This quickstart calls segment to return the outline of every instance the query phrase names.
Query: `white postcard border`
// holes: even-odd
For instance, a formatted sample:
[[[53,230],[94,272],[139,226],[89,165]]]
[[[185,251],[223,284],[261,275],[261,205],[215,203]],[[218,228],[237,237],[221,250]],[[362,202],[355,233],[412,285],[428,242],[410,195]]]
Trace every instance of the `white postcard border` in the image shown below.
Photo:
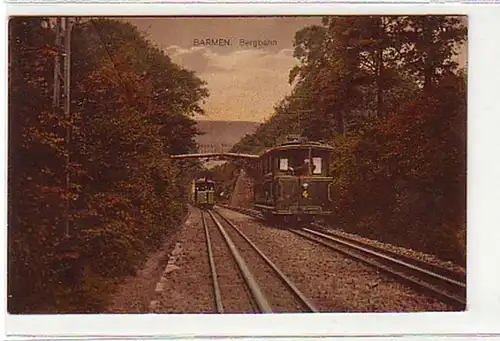
[[[500,250],[500,156],[500,90],[497,86],[500,79],[500,68],[497,60],[500,56],[500,41],[497,35],[500,30],[500,8],[486,5],[348,5],[308,4],[279,5],[275,4],[202,5],[198,4],[148,5],[131,4],[111,5],[85,5],[81,4],[61,5],[8,5],[5,15],[111,15],[118,16],[205,15],[268,15],[403,14],[469,14],[468,46],[469,84],[468,125],[468,217],[467,221],[468,261],[468,310],[461,313],[412,313],[378,314],[365,313],[353,314],[328,314],[312,315],[308,314],[207,316],[197,315],[79,315],[54,316],[32,315],[22,316],[6,314],[6,335],[30,336],[154,336],[301,336],[346,336],[419,335],[500,333]],[[1,124],[4,157],[3,170],[1,217],[7,226],[7,115],[4,115]],[[5,278],[1,286],[6,296],[6,229],[2,229],[2,238],[5,252],[1,255]],[[5,81],[2,93],[5,111],[7,113],[7,72],[5,67],[2,71]],[[2,28],[2,37],[7,37],[6,24]],[[3,56],[7,58],[6,42]],[[5,299],[2,312],[6,312]]]

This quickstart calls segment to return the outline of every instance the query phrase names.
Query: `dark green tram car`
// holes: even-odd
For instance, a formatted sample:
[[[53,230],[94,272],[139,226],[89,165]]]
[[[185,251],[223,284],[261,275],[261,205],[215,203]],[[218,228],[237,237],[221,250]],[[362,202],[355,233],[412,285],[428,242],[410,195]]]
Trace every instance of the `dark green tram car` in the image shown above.
[[[333,151],[332,147],[312,142],[305,142],[296,138],[264,152],[260,157],[258,163],[258,171],[259,175],[254,185],[254,207],[260,211],[269,219],[287,222],[311,222],[315,216],[331,215],[332,199],[331,186],[332,178],[329,174],[329,162]]]
[[[196,205],[201,207],[210,208],[214,206],[215,201],[214,203],[215,184],[213,181],[204,179],[199,179],[195,181],[194,192],[194,197]]]

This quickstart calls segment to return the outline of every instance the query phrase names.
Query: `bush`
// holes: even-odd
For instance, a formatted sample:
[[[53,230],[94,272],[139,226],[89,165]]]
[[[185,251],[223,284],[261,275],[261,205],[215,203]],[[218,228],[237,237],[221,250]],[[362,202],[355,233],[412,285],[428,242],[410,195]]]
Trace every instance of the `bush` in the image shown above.
[[[197,103],[208,95],[203,81],[171,62],[170,58],[146,40],[134,26],[115,20],[89,20],[76,25],[73,32],[71,121],[67,121],[62,111],[52,111],[53,59],[55,51],[53,30],[42,25],[42,18],[16,18],[10,20],[9,109],[9,222],[9,260],[8,308],[11,313],[98,312],[106,302],[106,296],[120,277],[134,273],[144,260],[147,252],[158,248],[167,234],[180,220],[185,211],[187,184],[191,175],[188,166],[171,162],[168,158],[168,152],[187,152],[196,148],[193,113],[204,113]],[[71,125],[70,163],[66,164],[67,149],[65,127]],[[82,280],[76,283],[67,275],[71,270]],[[70,179],[70,188],[65,187],[66,174]],[[65,207],[70,202],[68,214]]]

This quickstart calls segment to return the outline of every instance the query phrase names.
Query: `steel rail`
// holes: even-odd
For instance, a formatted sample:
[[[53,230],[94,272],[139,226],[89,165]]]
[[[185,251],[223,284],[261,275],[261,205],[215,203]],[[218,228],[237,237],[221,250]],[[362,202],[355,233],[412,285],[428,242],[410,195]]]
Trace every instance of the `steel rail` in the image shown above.
[[[230,206],[221,204],[219,204],[220,207],[246,215],[263,221],[266,222],[265,218],[264,218],[260,212],[252,209],[235,207]]]
[[[430,264],[430,263],[405,255],[370,244],[364,242],[344,235],[336,231],[331,231],[316,223],[311,224],[318,229],[310,229],[318,233],[323,233],[334,238],[356,245],[361,248],[370,250],[370,252],[381,253],[384,257],[393,258],[397,262],[404,266],[404,265],[408,264],[408,266],[414,268],[418,271],[426,273],[431,277],[433,277],[438,280],[441,280],[450,284],[464,289],[466,288],[465,279],[458,272],[448,269]]]
[[[248,286],[259,308],[262,313],[273,313],[273,312],[269,303],[248,267],[245,261],[239,252],[237,248],[225,230],[222,225],[217,219],[211,211],[207,211],[223,236]]]
[[[381,259],[394,265],[398,265],[410,270],[420,275],[424,275],[433,280],[438,280],[446,284],[462,291],[466,290],[466,285],[464,282],[439,274],[435,272],[396,258],[401,256],[393,252],[387,252],[393,256],[382,254],[387,250],[380,249],[375,246],[367,245],[366,246],[382,251],[371,250],[366,247],[357,244],[364,244],[363,242],[351,240],[347,237],[340,236],[336,236],[307,228],[302,228],[306,233],[302,233],[296,230],[288,230],[291,232],[313,241],[334,249],[353,258],[360,260],[370,265],[385,271],[411,283],[434,293],[452,304],[459,304],[462,306],[466,304],[465,300],[458,296],[448,293],[420,280],[415,279],[403,273],[394,270],[376,261],[372,261],[345,249],[346,247],[360,251],[374,257]],[[249,209],[235,208],[225,205],[221,207],[248,215],[260,220],[265,220],[260,216],[259,212]],[[307,235],[309,233],[329,240],[333,242],[344,246],[344,248],[336,247],[330,244]],[[415,259],[415,262],[425,263],[431,269],[432,265]],[[411,259],[410,257],[402,256],[402,258]],[[440,270],[443,268],[435,267]]]
[[[332,231],[320,231],[312,229],[302,228],[309,232],[322,235],[326,237],[331,237],[335,239],[334,242],[343,243],[357,249],[359,249],[365,252],[376,254],[377,256],[385,258],[401,265],[406,266],[434,278],[458,287],[465,289],[467,285],[460,279],[455,279],[450,277],[460,277],[454,271],[439,267],[437,267],[423,261],[399,254],[395,252],[383,249],[377,246],[372,245],[340,235]],[[249,209],[235,208],[224,205],[224,208],[236,211],[253,217],[257,219],[263,219],[259,214],[259,212]],[[434,268],[439,271],[447,272],[450,275],[443,275],[428,269],[424,269],[424,266],[430,268]],[[322,226],[315,223],[311,224],[319,228],[323,228]],[[409,263],[411,262],[419,263],[418,265]],[[395,257],[399,257],[406,260],[398,259]],[[382,254],[387,252],[387,255]]]
[[[218,281],[217,273],[216,268],[215,261],[211,245],[211,242],[209,233],[205,218],[202,210],[200,210],[201,218],[202,222],[205,232],[207,248],[210,265],[213,284],[215,299],[218,314],[219,313],[224,313],[224,309],[222,300],[220,287]]]
[[[345,245],[363,252],[389,261],[403,266],[437,279],[444,281],[462,288],[466,287],[465,283],[460,282],[438,274],[401,260],[399,260],[391,256],[385,255],[377,251],[368,249],[368,248],[355,244],[349,241],[343,240],[335,236],[323,233],[322,232],[307,228],[303,228],[303,230],[322,237],[329,240],[333,241],[337,243]]]
[[[350,257],[363,262],[397,277],[411,284],[425,289],[444,300],[454,305],[458,304],[462,306],[466,304],[465,300],[455,295],[435,287],[420,279],[419,277],[415,278],[405,273],[396,270],[383,264],[378,261],[367,258],[361,255],[346,249],[346,245],[341,243],[342,247],[326,242],[317,237],[313,233],[313,237],[303,230],[291,230],[289,231],[308,239],[349,256]],[[321,236],[323,238],[336,243],[338,242],[336,240]]]
[[[262,258],[276,273],[282,282],[284,282],[292,291],[297,298],[312,312],[317,312],[319,311],[314,304],[309,301],[306,297],[286,275],[265,255],[240,229],[233,223],[225,217],[218,211],[214,210],[220,217],[224,220],[245,240]]]
[[[370,249],[374,252],[381,252],[387,257],[392,257],[397,262],[404,266],[404,263],[408,263],[409,267],[421,269],[421,272],[437,280],[440,280],[454,286],[460,287],[462,290],[466,290],[466,284],[462,278],[463,276],[456,272],[445,268],[433,265],[424,261],[407,256],[399,254],[393,251],[384,249],[374,245],[368,244],[358,240],[352,239],[346,236],[341,235],[334,231],[325,231],[323,226],[316,223],[311,224],[321,230],[310,229],[316,232],[323,233],[356,245],[362,248],[366,248]],[[265,220],[260,214],[259,212],[251,209],[235,208],[224,205],[222,207],[239,212],[243,214],[248,215],[256,219]]]

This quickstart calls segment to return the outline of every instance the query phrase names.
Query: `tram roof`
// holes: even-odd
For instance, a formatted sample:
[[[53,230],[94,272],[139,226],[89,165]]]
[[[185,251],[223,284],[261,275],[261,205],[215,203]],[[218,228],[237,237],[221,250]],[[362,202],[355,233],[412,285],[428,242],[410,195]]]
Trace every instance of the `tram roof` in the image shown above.
[[[199,184],[203,184],[205,183],[214,184],[216,183],[212,180],[198,179],[194,181],[196,182],[194,183]]]
[[[280,151],[299,150],[310,149],[317,150],[330,151],[334,151],[335,149],[333,147],[326,145],[310,143],[303,143],[299,144],[292,143],[288,144],[285,144],[267,149],[262,155],[268,154],[272,152]]]

